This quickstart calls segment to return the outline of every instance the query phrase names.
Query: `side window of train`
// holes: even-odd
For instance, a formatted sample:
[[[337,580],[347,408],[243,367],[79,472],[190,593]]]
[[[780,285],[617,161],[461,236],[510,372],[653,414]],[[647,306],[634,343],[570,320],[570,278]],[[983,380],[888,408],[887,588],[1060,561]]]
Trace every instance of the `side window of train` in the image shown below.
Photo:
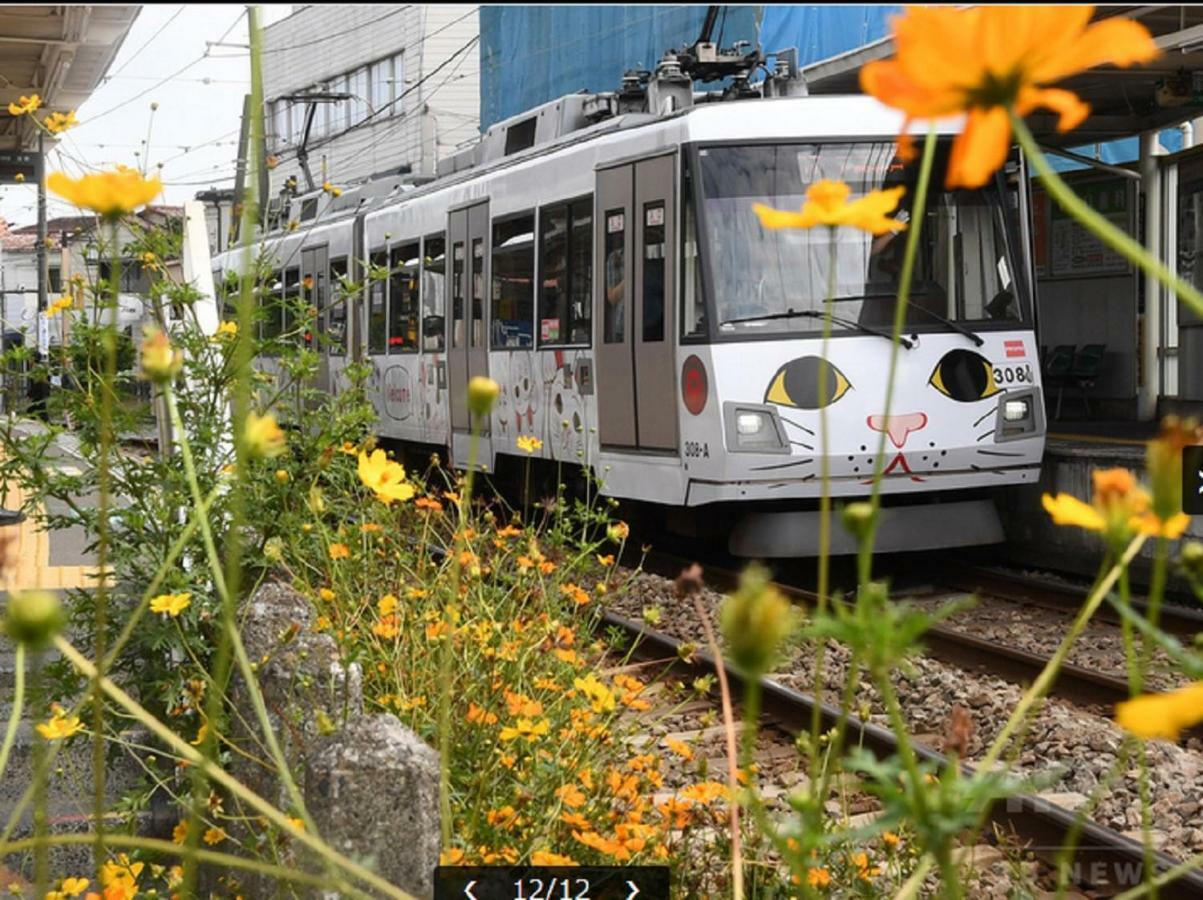
[[[265,341],[271,341],[280,338],[285,285],[283,271],[276,270],[271,276],[263,295],[263,304],[260,337]],[[269,351],[266,355],[276,355]]]
[[[534,346],[534,214],[530,213],[493,223],[493,238],[491,312],[492,348],[529,348]]]
[[[703,298],[696,215],[693,199],[693,189],[688,168],[686,168],[683,192],[684,202],[682,240],[681,278],[682,290],[681,328],[683,337],[704,337],[707,330]]]
[[[349,272],[347,257],[341,257],[329,261],[331,288],[327,315],[330,352],[336,355],[345,353],[346,339],[347,305],[349,301],[345,283]],[[319,310],[318,326],[320,330],[322,314]]]
[[[665,264],[666,241],[665,220],[665,205],[663,201],[644,204],[643,255],[643,289],[642,342],[655,342],[664,340]]]
[[[446,292],[446,242],[443,234],[425,237],[422,270],[421,302],[422,306],[422,351],[442,351],[444,347],[444,323]]]
[[[418,317],[419,301],[420,245],[415,241],[392,248],[390,255],[388,353],[416,352],[418,348]]]
[[[290,340],[295,338],[294,330],[296,326],[296,311],[301,288],[301,277],[299,268],[290,268],[285,271],[284,286],[284,301],[281,312],[281,336]]]
[[[539,276],[539,346],[576,345],[589,345],[591,337],[592,215],[592,199],[587,198],[573,202],[555,205],[542,210],[540,216]]]
[[[464,307],[465,289],[464,285],[465,263],[465,246],[462,242],[458,242],[453,245],[452,289],[453,293],[452,316],[452,348],[459,348],[464,347],[464,326],[465,314]]]
[[[485,289],[484,280],[484,258],[483,239],[472,239],[471,246],[471,317],[470,346],[474,348],[485,346],[483,327]]]
[[[605,343],[622,343],[625,339],[625,309],[627,293],[625,278],[625,212],[620,208],[605,212],[604,271],[604,286],[605,294],[603,339]]]
[[[368,351],[372,354],[382,354],[386,352],[387,307],[387,280],[368,277]],[[372,269],[378,270],[388,265],[388,256],[384,250],[376,250],[371,253],[370,261]]]

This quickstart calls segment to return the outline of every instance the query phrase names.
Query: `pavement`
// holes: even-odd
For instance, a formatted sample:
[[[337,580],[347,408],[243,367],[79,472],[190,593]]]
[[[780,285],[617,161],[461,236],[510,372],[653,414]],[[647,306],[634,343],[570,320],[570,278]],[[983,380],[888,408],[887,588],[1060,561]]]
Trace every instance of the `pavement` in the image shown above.
[[[41,529],[36,516],[30,515],[17,524],[0,524],[0,594],[35,588],[58,590],[94,586],[96,581],[94,557],[86,551],[86,539],[82,528],[76,527],[48,532]],[[47,455],[50,464],[70,474],[80,474],[88,465],[79,452],[78,442],[68,434],[60,437]],[[19,486],[0,484],[0,507],[11,511],[21,508],[26,498]],[[41,427],[38,422],[22,421],[17,426],[18,432],[28,433]],[[52,502],[49,508],[50,513],[65,512],[60,503]],[[82,497],[77,500],[85,505],[92,498]]]

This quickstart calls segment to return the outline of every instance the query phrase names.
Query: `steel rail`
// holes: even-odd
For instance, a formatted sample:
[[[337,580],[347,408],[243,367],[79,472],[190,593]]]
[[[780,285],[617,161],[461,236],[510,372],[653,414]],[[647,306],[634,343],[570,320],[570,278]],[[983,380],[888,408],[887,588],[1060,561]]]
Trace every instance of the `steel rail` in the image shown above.
[[[1053,865],[1073,834],[1077,843],[1071,863],[1074,881],[1086,886],[1111,890],[1138,885],[1143,872],[1145,850],[1139,842],[1090,821],[1079,821],[1075,814],[1036,795],[1020,795],[992,805],[986,821],[1023,842],[1025,850]],[[615,613],[605,612],[599,621],[603,627],[617,629],[633,641],[632,659],[658,659],[688,677],[694,678],[717,671],[718,665],[711,655],[698,649],[682,659],[682,642],[666,634],[647,629]],[[808,733],[816,700],[770,679],[762,679],[762,711],[790,734]],[[892,732],[849,715],[845,720],[849,744],[864,746],[881,759],[896,754],[897,745]],[[1159,896],[1167,900],[1203,897],[1203,872],[1192,870],[1159,889]],[[823,729],[835,728],[841,714],[838,708],[818,702]],[[916,743],[914,752],[923,760],[945,766],[948,759],[931,749]],[[746,679],[724,662],[723,667],[734,692],[742,696]],[[1158,873],[1167,871],[1180,862],[1156,850],[1152,854]],[[972,767],[962,764],[961,769],[972,775]]]

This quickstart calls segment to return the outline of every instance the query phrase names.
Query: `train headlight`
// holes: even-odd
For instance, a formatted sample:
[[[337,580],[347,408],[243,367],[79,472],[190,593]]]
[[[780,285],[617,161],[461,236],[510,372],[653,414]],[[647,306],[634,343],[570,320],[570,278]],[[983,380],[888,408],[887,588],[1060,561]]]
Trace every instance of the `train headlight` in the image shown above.
[[[1033,388],[1020,391],[1006,391],[999,398],[995,423],[995,441],[1004,441],[1032,437],[1043,431],[1043,408],[1038,391]]]
[[[1031,406],[1030,401],[1026,398],[1016,400],[1006,400],[1003,404],[1003,419],[1008,422],[1018,422],[1029,418],[1031,414]]]
[[[724,419],[727,435],[728,450],[736,452],[789,453],[789,446],[777,414],[771,407],[728,402],[724,404]]]

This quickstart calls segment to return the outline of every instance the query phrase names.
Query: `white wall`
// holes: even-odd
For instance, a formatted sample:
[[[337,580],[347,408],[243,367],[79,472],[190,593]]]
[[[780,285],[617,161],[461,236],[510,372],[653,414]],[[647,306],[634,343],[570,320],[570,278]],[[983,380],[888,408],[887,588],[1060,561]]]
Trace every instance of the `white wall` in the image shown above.
[[[263,61],[265,99],[268,103],[268,152],[281,156],[281,163],[270,174],[272,196],[278,193],[285,180],[295,175],[302,190],[306,187],[295,154],[297,140],[279,141],[274,136],[271,101],[290,93],[305,91],[326,80],[332,92],[345,91],[342,74],[400,52],[405,63],[401,81],[394,82],[394,93],[409,92],[390,109],[339,137],[311,137],[309,144],[310,169],[319,185],[323,179],[341,185],[408,164],[418,173],[433,174],[437,157],[447,155],[457,144],[478,134],[479,112],[479,52],[475,45],[433,75],[429,74],[479,33],[479,16],[473,7],[452,5],[368,6],[314,6],[306,6],[264,30]],[[339,114],[335,132],[346,130],[345,101],[333,105]],[[293,103],[292,116],[302,116],[305,106]],[[324,103],[316,115],[325,116]]]

